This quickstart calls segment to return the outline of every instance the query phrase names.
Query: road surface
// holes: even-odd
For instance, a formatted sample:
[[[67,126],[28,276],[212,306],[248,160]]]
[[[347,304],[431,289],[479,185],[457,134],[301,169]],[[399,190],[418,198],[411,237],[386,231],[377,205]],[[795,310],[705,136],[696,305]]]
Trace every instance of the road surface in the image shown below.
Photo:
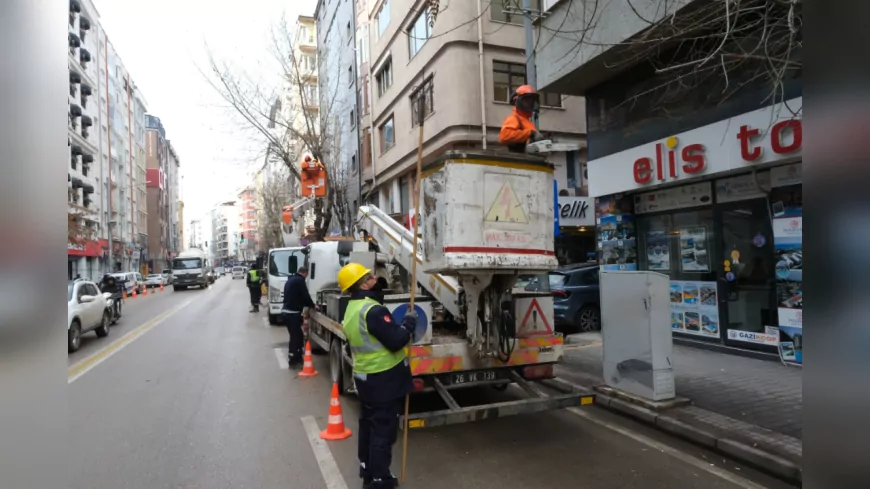
[[[165,291],[126,301],[123,318],[106,339],[85,334],[80,351],[69,356],[70,487],[80,489],[242,489],[246,488],[341,489],[362,487],[357,475],[356,435],[345,441],[322,443],[316,433],[326,425],[330,388],[326,356],[314,356],[320,375],[304,380],[286,369],[287,332],[281,327],[269,327],[263,307],[258,315],[249,313],[244,282],[224,276],[207,290]],[[783,488],[791,486],[613,414],[589,407],[410,432],[406,487],[419,489],[462,488],[679,488],[684,489]],[[345,423],[356,433],[357,406],[353,396],[342,400]],[[394,449],[394,473],[400,473],[401,439]],[[487,391],[467,394],[472,397],[501,395]],[[425,408],[430,398],[417,399],[415,408]]]

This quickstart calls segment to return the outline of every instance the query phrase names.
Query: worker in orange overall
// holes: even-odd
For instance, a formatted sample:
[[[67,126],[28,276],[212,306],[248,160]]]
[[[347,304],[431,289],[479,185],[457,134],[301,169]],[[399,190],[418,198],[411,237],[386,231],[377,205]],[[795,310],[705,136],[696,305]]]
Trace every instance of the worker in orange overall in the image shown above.
[[[539,102],[539,96],[531,85],[522,85],[511,95],[511,102],[515,107],[510,115],[504,119],[499,136],[499,142],[508,146],[510,151],[515,152],[525,153],[525,148],[528,143],[542,140],[543,136],[538,131],[531,118]]]

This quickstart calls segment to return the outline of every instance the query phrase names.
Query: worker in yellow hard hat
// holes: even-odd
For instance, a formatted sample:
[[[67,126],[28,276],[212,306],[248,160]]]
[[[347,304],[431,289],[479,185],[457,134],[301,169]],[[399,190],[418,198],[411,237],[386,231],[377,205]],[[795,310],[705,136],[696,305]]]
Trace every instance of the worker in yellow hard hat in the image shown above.
[[[413,388],[410,366],[404,350],[409,343],[416,327],[417,314],[410,310],[405,315],[400,326],[383,304],[383,293],[376,277],[370,270],[358,263],[349,263],[338,272],[338,284],[342,291],[351,294],[342,324],[353,358],[353,373],[358,396],[362,404],[359,422],[358,456],[360,463],[360,474],[365,488],[380,489],[397,487],[397,480],[390,471],[392,447],[396,440],[403,397]]]
[[[515,90],[511,97],[511,102],[515,107],[510,115],[504,119],[499,136],[499,142],[507,146],[513,152],[525,152],[525,148],[528,143],[542,140],[543,136],[539,133],[531,118],[539,103],[539,95],[531,85],[522,85]]]

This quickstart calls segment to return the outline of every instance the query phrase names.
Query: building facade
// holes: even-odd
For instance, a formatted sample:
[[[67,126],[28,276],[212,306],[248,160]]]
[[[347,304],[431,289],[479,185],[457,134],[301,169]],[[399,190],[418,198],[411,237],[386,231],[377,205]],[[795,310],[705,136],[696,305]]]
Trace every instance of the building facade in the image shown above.
[[[541,42],[548,46],[538,53],[538,74],[544,89],[560,90],[586,98],[589,143],[588,192],[594,198],[598,257],[602,270],[646,270],[669,276],[671,324],[675,340],[711,347],[736,348],[774,355],[787,362],[802,363],[802,85],[800,69],[788,69],[775,88],[768,84],[771,78],[754,76],[775,59],[751,59],[714,77],[678,68],[695,65],[689,56],[706,54],[678,50],[678,42],[649,57],[631,57],[600,46],[630,45],[636,37],[659,22],[686,26],[696,11],[690,2],[674,2],[666,9],[633,11],[627,3],[610,2],[598,14],[598,28],[588,31],[589,42],[572,48],[570,36],[553,36],[561,18],[570,20],[559,28],[566,32],[583,28],[578,16],[568,16],[568,2],[555,3],[543,23]],[[755,26],[731,25],[748,37],[765,22]],[[723,53],[746,48],[716,41]],[[569,59],[562,55],[571,48],[578,52]],[[775,17],[784,18],[785,12],[774,12]],[[668,63],[675,69],[660,69]],[[616,68],[614,59],[624,60]]]
[[[445,151],[458,149],[505,150],[497,142],[502,121],[511,113],[510,95],[517,87],[527,83],[525,68],[525,40],[521,17],[506,15],[504,3],[455,2],[438,14],[434,24],[427,2],[420,0],[380,0],[366,2],[370,51],[367,61],[370,98],[363,97],[361,107],[363,114],[371,110],[370,125],[362,138],[366,147],[369,132],[374,143],[368,146],[374,157],[371,179],[363,178],[363,192],[367,202],[376,204],[399,220],[409,223],[418,142],[417,101],[423,99],[423,162],[436,158]],[[555,92],[543,92],[541,96],[539,130],[559,141],[585,145],[584,102],[582,98],[565,96]],[[577,177],[585,152],[552,154],[550,161],[555,165],[557,190],[565,190],[571,196],[578,192],[568,184],[581,187]],[[479,23],[468,25],[468,19],[479,18]]]
[[[144,183],[143,168],[144,124],[145,101],[100,24],[98,11],[89,0],[71,0],[69,7],[68,38],[69,90],[68,103],[69,118],[68,209],[68,278],[78,276],[98,280],[103,273],[114,271],[138,271],[145,244],[144,238],[147,234],[145,201],[141,188]]]
[[[328,162],[336,190],[348,202],[348,210],[357,208],[360,191],[360,144],[358,98],[359,64],[356,53],[357,16],[355,10],[357,2],[353,1],[319,0],[315,9],[317,44],[319,48],[317,62],[321,115],[327,118],[322,127],[329,133],[323,158]],[[350,214],[344,220],[350,222]]]
[[[147,264],[149,270],[161,270],[170,266],[170,204],[169,197],[170,193],[168,176],[170,161],[170,148],[166,135],[165,129],[160,119],[152,115],[146,115],[146,182],[148,207],[148,260]]]
[[[249,261],[254,260],[259,249],[259,230],[258,211],[256,186],[253,182],[241,190],[238,195],[238,217],[240,238],[239,255],[239,260],[244,261]],[[242,236],[244,239],[243,243],[241,240]]]

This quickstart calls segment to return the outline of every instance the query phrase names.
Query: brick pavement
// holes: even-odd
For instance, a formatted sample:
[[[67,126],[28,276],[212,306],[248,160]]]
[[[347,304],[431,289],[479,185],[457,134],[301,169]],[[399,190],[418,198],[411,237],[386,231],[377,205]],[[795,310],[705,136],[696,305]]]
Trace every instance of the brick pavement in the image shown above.
[[[694,414],[700,417],[706,416],[708,422],[715,423],[715,415],[720,415],[744,423],[767,429],[796,439],[790,444],[799,443],[802,438],[802,369],[784,366],[780,363],[744,357],[674,344],[673,359],[677,395],[690,398],[695,407],[711,412],[707,416],[698,411]],[[600,335],[596,333],[569,336],[568,343],[577,345],[568,347],[561,369],[569,371],[572,377],[582,377],[588,382],[601,383],[602,376]],[[686,415],[693,414],[691,408]],[[790,447],[799,451],[801,447]]]

